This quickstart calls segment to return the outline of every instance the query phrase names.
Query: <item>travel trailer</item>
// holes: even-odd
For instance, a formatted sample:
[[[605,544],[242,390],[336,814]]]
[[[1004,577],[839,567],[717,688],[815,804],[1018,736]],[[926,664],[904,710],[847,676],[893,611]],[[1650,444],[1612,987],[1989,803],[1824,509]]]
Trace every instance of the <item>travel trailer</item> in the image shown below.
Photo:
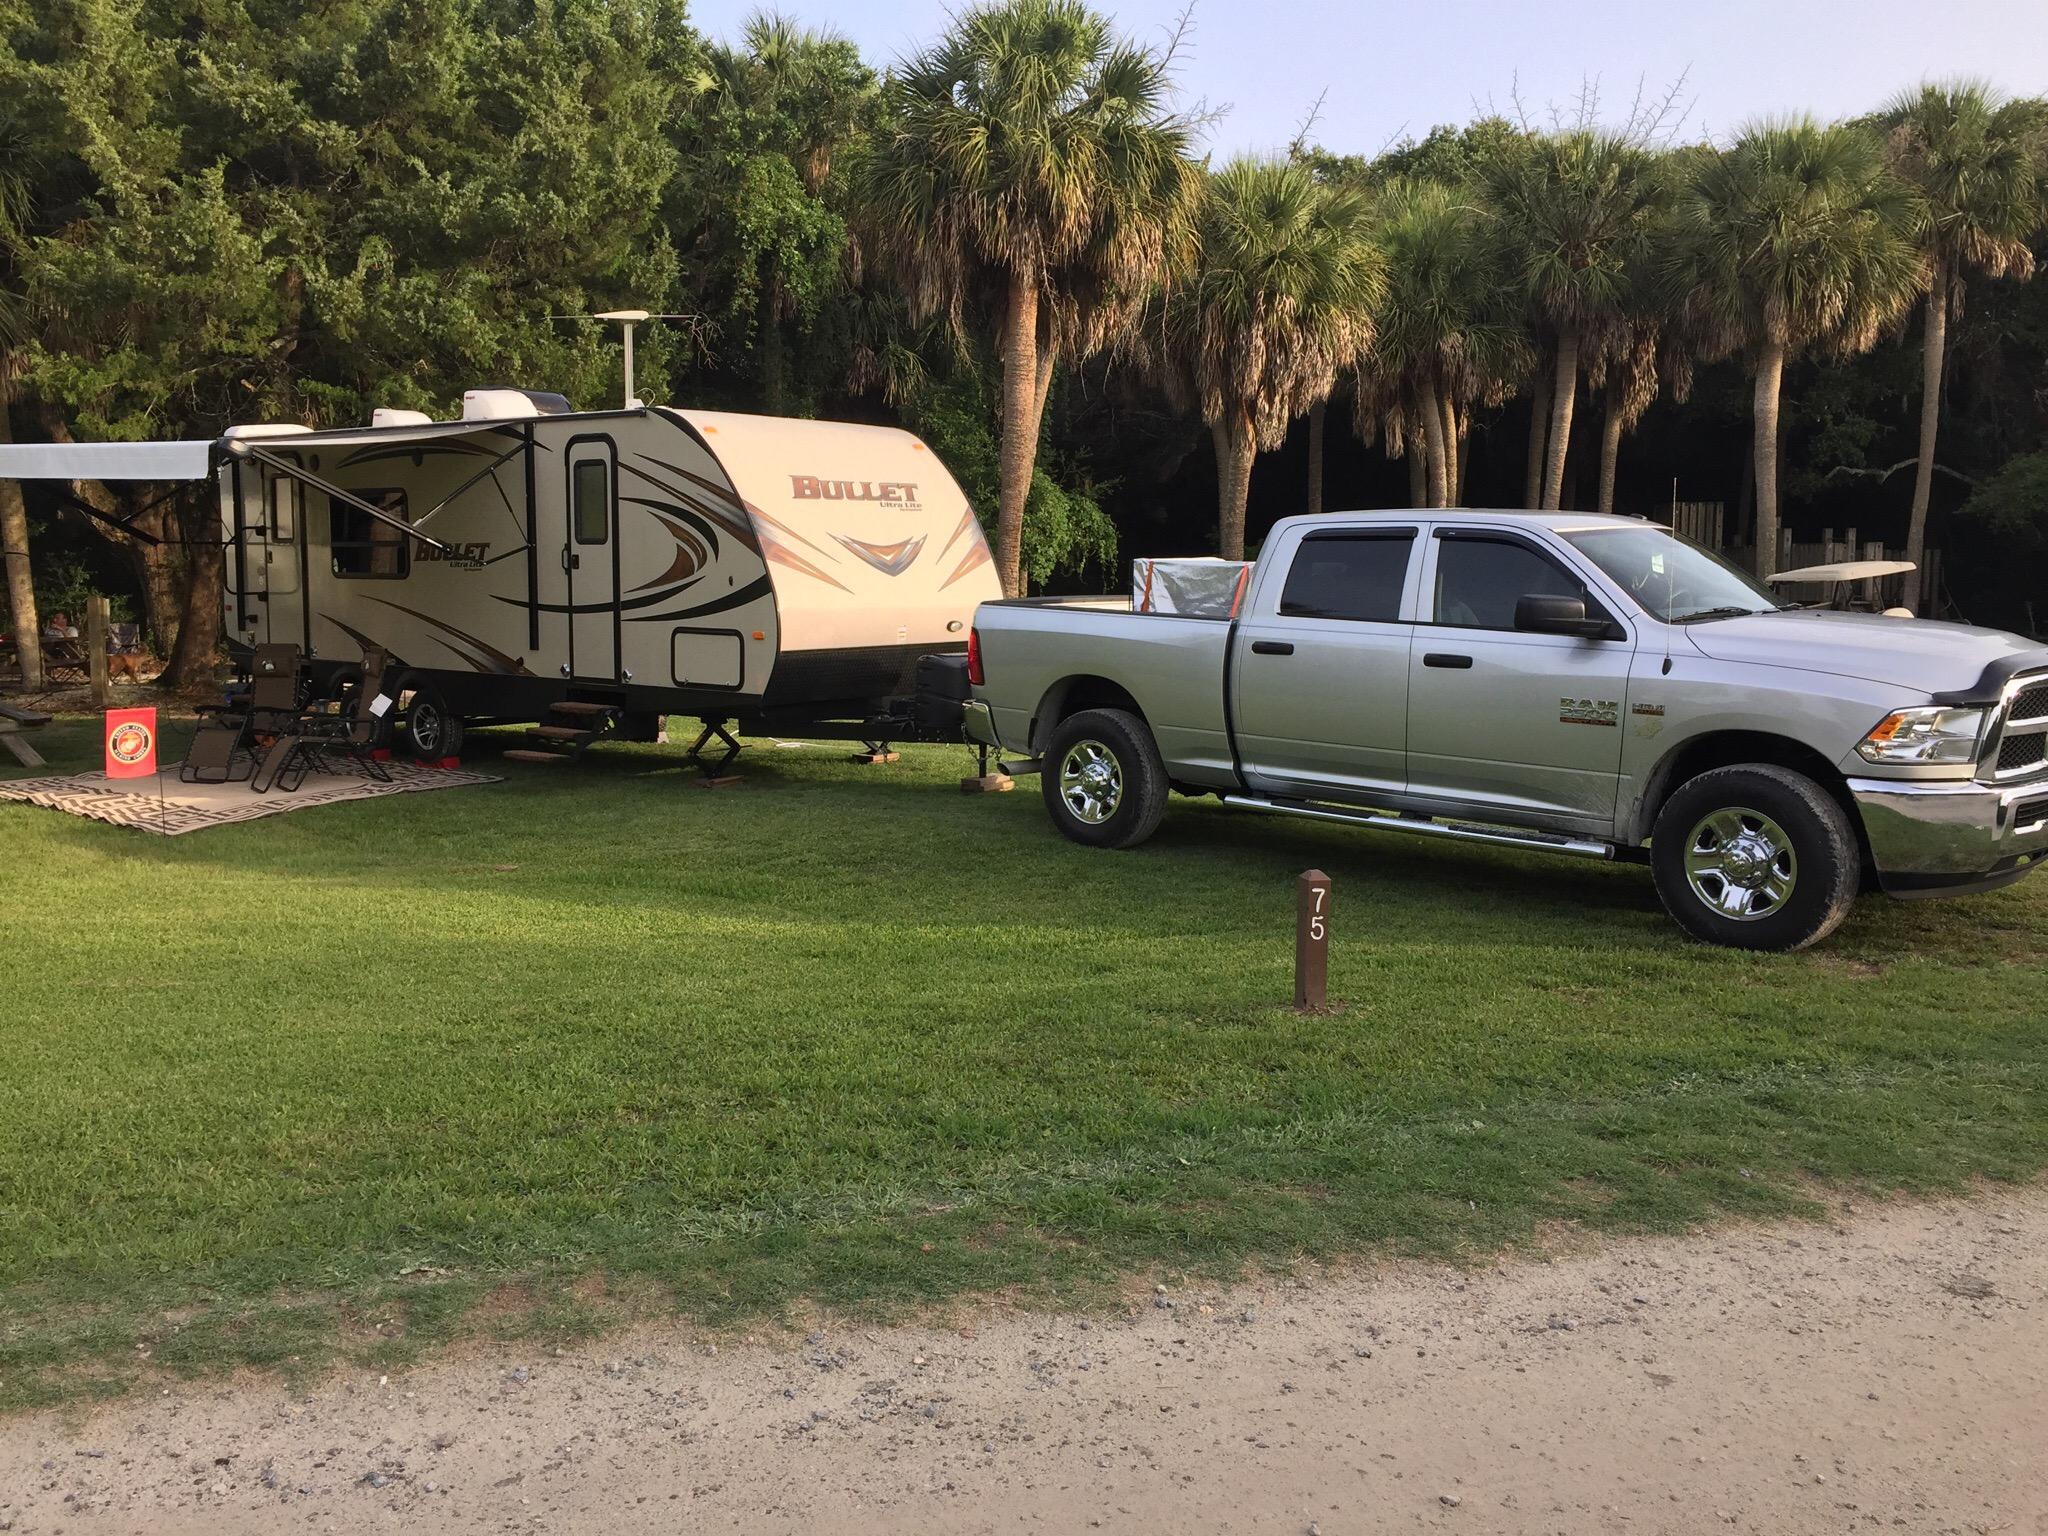
[[[843,734],[881,745],[914,735],[901,714],[923,654],[964,650],[975,605],[1001,595],[988,545],[963,492],[924,442],[896,428],[655,407],[572,413],[560,396],[494,388],[469,392],[459,421],[379,410],[372,427],[324,431],[281,425],[231,428],[217,441],[0,446],[0,475],[22,478],[217,482],[226,559],[225,633],[240,651],[268,641],[300,645],[319,683],[330,684],[374,647],[399,659],[386,680],[414,752],[433,758],[455,751],[464,723],[550,722],[532,734],[539,752],[574,751],[607,733],[648,736],[661,715],[695,716],[722,737],[724,725]]]

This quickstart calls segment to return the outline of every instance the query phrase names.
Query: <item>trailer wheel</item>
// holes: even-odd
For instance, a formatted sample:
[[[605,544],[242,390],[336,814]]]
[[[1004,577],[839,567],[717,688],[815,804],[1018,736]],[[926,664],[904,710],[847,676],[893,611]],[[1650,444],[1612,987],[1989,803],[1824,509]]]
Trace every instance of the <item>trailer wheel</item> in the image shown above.
[[[1069,717],[1054,729],[1041,773],[1042,796],[1054,823],[1067,838],[1091,847],[1126,848],[1141,843],[1155,832],[1165,812],[1171,788],[1158,749],[1144,720],[1129,712],[1115,709],[1090,709]]]
[[[1842,806],[1810,777],[1772,764],[1750,764],[1711,770],[1681,785],[1664,804],[1653,829],[1651,864],[1658,894],[1676,923],[1695,938],[1731,947],[1781,952],[1803,949],[1829,935],[1850,912],[1859,886],[1860,855],[1855,832]]]
[[[402,744],[416,759],[431,762],[460,755],[465,733],[463,719],[450,711],[442,695],[431,684],[415,675],[401,679],[398,692],[403,699],[409,694],[405,707]]]

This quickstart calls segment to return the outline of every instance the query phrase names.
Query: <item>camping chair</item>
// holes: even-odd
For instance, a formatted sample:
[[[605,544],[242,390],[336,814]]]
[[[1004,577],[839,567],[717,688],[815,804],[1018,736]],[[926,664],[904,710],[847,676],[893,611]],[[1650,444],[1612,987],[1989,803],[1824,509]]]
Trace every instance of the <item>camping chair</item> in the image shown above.
[[[376,755],[384,720],[370,707],[382,693],[382,681],[390,663],[386,651],[369,646],[364,653],[361,678],[343,689],[334,712],[301,713],[274,742],[251,778],[251,790],[262,794],[274,786],[290,793],[298,788],[309,771],[340,772],[340,762],[353,763],[376,782],[389,783],[392,775]]]
[[[284,734],[298,719],[302,703],[299,647],[286,644],[267,644],[256,647],[251,664],[251,684],[246,698],[238,697],[221,706],[202,706],[200,724],[178,772],[182,783],[224,783],[251,776],[256,766],[254,738]],[[235,773],[237,755],[243,755],[247,765],[242,773]]]

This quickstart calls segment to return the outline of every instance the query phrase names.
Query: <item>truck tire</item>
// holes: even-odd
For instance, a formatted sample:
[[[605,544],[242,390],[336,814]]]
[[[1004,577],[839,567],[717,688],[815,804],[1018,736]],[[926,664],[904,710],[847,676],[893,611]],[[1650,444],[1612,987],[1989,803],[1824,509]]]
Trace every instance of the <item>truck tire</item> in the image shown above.
[[[1661,808],[1653,828],[1651,863],[1658,895],[1676,923],[1696,939],[1731,947],[1774,952],[1797,951],[1829,935],[1847,916],[1859,889],[1861,859],[1857,837],[1844,808],[1811,777],[1777,765],[1751,764],[1711,770],[1680,785]]]
[[[1115,709],[1091,709],[1069,716],[1054,729],[1041,771],[1042,794],[1050,816],[1061,832],[1075,842],[1099,848],[1129,848],[1152,836],[1166,811],[1170,789],[1164,766],[1148,726],[1133,713]]]
[[[428,682],[417,676],[410,675],[401,679],[397,690],[400,696],[410,693],[411,697],[406,706],[402,730],[402,746],[419,761],[436,762],[461,755],[465,733],[462,717],[451,713],[442,695]]]

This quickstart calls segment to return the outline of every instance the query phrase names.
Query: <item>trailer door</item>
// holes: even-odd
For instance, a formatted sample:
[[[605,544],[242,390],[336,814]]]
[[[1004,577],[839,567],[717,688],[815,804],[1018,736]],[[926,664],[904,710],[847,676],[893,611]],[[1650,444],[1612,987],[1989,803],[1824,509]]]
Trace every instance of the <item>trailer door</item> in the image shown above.
[[[585,437],[572,440],[566,456],[568,520],[561,561],[567,575],[570,615],[570,670],[575,679],[618,682],[618,573],[616,451],[609,437]]]

